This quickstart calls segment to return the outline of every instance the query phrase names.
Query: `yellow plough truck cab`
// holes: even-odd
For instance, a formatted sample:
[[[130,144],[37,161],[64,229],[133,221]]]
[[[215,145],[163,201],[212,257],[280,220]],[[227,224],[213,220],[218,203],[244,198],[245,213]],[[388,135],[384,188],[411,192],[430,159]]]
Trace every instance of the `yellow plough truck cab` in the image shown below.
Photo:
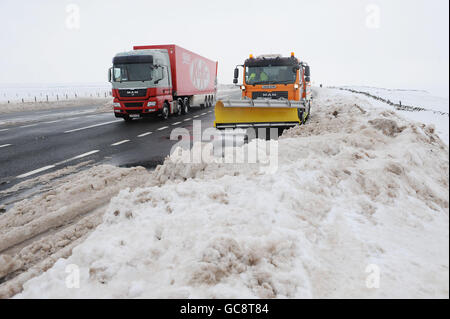
[[[215,109],[215,120],[214,124],[217,129],[238,128],[287,128],[305,123],[310,114],[311,100],[310,67],[305,63],[299,61],[292,52],[290,57],[283,57],[279,55],[264,55],[254,58],[251,54],[244,64],[237,66],[234,72],[234,84],[238,84],[239,71],[238,66],[244,69],[243,83],[240,87],[242,91],[242,99],[236,100],[218,100]]]

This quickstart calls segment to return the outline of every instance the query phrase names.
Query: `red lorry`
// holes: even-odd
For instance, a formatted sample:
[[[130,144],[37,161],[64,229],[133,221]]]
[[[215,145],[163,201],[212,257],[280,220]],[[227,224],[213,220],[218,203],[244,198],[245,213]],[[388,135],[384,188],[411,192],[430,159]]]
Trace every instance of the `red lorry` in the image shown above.
[[[115,116],[122,118],[126,121],[130,121],[134,118],[144,117],[157,114],[166,119],[172,114],[187,114],[191,106],[208,107],[214,105],[217,87],[217,73],[218,63],[205,58],[195,53],[175,45],[149,45],[147,46],[135,46],[132,51],[117,54],[113,59],[113,65],[109,70],[109,81],[112,85],[112,91]]]

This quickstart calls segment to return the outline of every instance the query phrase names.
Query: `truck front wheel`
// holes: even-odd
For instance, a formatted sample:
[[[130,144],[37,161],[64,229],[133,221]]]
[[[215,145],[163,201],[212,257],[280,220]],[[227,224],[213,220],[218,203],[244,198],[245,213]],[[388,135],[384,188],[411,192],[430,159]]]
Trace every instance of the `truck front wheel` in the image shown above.
[[[123,118],[125,122],[132,122],[133,120],[130,116],[126,115],[123,117]]]
[[[167,120],[169,116],[169,106],[167,102],[165,102],[161,111],[162,118],[165,120]]]
[[[305,120],[305,121],[309,119],[310,118],[311,108],[311,101],[308,102],[308,107],[307,114]]]

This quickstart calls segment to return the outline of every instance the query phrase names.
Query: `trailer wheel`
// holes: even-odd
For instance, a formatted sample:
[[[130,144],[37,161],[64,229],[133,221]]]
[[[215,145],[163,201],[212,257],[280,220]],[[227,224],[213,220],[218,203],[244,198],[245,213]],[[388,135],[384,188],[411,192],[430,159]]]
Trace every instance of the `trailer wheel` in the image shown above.
[[[183,114],[187,114],[189,111],[189,99],[187,98],[185,98],[183,102],[182,112]]]
[[[165,102],[161,111],[161,113],[163,120],[167,120],[169,116],[169,112],[170,112],[169,106],[167,102]]]
[[[183,111],[183,101],[180,97],[177,101],[177,114],[178,116],[182,115]]]
[[[208,107],[212,107],[213,103],[212,100],[212,96],[209,96],[208,103]]]
[[[207,108],[208,103],[207,96],[205,96],[204,102],[205,103],[201,104],[201,109]]]

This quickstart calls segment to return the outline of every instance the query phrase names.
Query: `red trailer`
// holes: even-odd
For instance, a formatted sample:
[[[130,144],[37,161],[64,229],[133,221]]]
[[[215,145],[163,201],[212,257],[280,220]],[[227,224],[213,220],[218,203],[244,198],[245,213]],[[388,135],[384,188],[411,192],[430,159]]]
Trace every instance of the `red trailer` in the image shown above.
[[[217,70],[218,64],[195,53],[175,45],[150,45],[146,46],[135,46],[132,51],[117,54],[113,60],[113,66],[109,72],[109,78],[113,88],[114,106],[115,115],[128,121],[138,117],[160,114],[166,119],[171,114],[181,114],[189,112],[190,106],[209,107],[214,105],[217,86]]]

